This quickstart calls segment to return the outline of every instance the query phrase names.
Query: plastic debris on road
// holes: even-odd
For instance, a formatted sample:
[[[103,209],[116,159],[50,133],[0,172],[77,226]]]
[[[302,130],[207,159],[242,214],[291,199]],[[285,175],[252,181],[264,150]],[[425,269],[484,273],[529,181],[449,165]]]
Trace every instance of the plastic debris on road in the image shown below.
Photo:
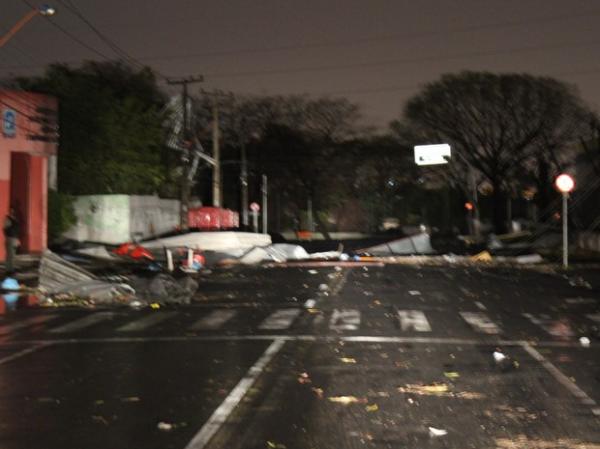
[[[409,295],[414,296],[420,296],[421,294],[421,292],[417,290],[410,290],[408,291]]]
[[[163,422],[162,421],[157,424],[157,428],[162,431],[170,431],[174,429],[174,425],[169,423]]]
[[[353,358],[345,357],[341,357],[340,360],[342,363],[349,364],[355,364],[358,362]]]
[[[445,430],[432,427],[428,427],[430,437],[435,438],[435,437],[439,437],[447,435],[449,433]]]
[[[589,347],[591,344],[591,342],[589,338],[587,337],[581,337],[580,336],[579,341],[581,345],[581,346],[585,347]]]

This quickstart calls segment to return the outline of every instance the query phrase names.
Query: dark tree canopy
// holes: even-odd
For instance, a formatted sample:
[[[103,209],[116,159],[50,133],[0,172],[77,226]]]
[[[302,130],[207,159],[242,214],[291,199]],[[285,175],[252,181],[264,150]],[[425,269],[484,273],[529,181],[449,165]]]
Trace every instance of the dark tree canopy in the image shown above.
[[[162,125],[162,112],[165,99],[157,86],[155,76],[150,69],[135,70],[122,62],[88,62],[77,68],[57,64],[49,66],[44,75],[36,78],[22,78],[18,80],[22,88],[56,96],[59,101],[60,151],[58,159],[58,182],[60,192],[72,194],[95,194],[108,193],[147,194],[156,192],[164,180],[164,171],[161,161],[164,137]]]

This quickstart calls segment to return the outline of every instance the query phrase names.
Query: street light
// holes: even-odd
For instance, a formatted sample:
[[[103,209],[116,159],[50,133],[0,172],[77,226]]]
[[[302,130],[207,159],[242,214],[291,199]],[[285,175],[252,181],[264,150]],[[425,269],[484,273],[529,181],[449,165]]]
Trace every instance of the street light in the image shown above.
[[[575,188],[575,181],[569,174],[560,174],[555,181],[555,185],[562,195],[562,200],[563,244],[563,267],[568,268],[568,201],[569,193]]]
[[[4,36],[0,37],[0,48],[4,46],[14,35],[38,14],[47,17],[53,16],[56,12],[55,8],[45,4],[37,8],[33,9],[24,15]]]

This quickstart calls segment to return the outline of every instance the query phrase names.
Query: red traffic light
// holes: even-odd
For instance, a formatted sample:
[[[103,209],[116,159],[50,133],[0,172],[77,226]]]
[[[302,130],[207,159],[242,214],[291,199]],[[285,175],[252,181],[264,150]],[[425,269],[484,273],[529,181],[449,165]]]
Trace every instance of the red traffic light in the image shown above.
[[[466,202],[464,205],[465,209],[469,211],[473,210],[474,209],[474,205],[470,202]]]

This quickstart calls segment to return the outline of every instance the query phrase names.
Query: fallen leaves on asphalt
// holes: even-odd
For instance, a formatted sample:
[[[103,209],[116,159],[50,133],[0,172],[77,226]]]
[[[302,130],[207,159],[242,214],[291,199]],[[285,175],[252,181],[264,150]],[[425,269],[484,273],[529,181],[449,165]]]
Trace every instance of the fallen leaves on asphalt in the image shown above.
[[[368,402],[366,398],[358,398],[354,396],[336,396],[334,397],[330,397],[327,399],[331,402],[347,405],[361,403],[366,403]]]
[[[473,392],[455,392],[451,391],[448,385],[444,384],[420,385],[418,384],[408,384],[397,389],[400,393],[411,394],[423,396],[428,396],[449,397],[453,398],[474,400],[475,399],[483,399],[486,397],[482,394]]]

